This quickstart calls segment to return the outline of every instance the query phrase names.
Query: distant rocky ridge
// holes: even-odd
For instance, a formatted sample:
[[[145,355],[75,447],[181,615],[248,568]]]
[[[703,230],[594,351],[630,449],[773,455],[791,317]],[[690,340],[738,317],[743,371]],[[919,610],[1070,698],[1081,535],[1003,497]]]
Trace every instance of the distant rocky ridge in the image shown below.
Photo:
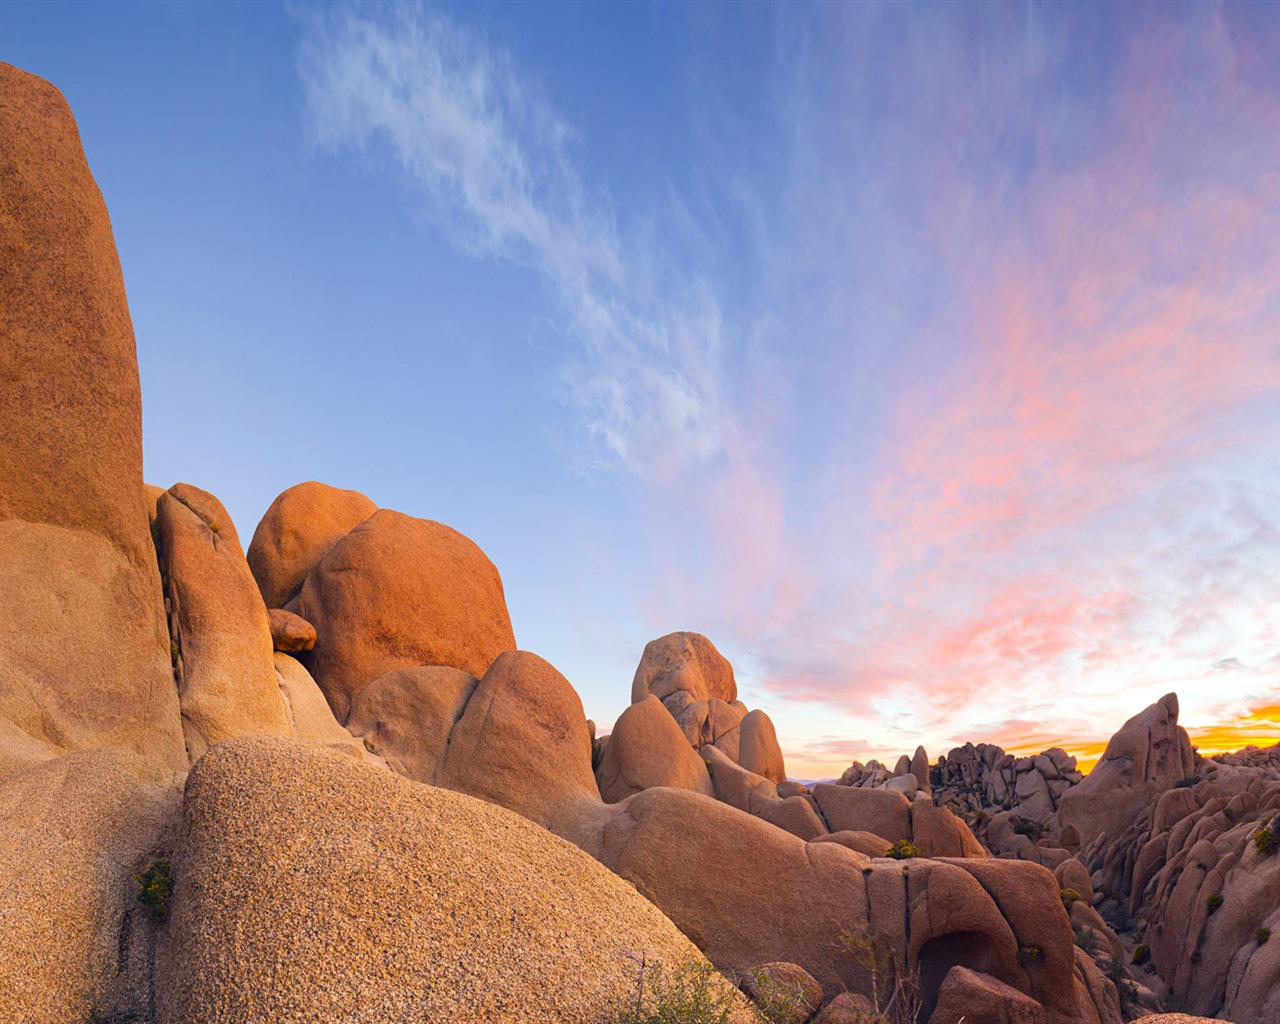
[[[642,972],[656,964],[715,968],[742,1024],[767,1000],[771,1020],[806,1024],[1116,1024],[1168,996],[1246,1024],[1276,1021],[1277,959],[1257,928],[1280,923],[1280,882],[1258,835],[1280,808],[1275,757],[1262,751],[1194,765],[1169,697],[1127,722],[1084,782],[1061,750],[1023,761],[986,745],[957,749],[933,767],[922,749],[889,772],[873,764],[811,788],[789,780],[769,715],[739,701],[732,667],[706,636],[682,631],[653,640],[640,656],[627,708],[608,737],[597,737],[569,680],[540,656],[517,648],[498,569],[472,541],[446,525],[385,509],[358,493],[308,481],[282,492],[245,548],[219,499],[191,484],[149,488],[141,479],[140,399],[131,330],[109,223],[64,100],[49,83],[0,63],[0,379],[21,397],[0,412],[0,898],[0,1003],[23,1024],[427,1021],[610,1022],[641,993]],[[1156,976],[1125,974],[1141,936]]]

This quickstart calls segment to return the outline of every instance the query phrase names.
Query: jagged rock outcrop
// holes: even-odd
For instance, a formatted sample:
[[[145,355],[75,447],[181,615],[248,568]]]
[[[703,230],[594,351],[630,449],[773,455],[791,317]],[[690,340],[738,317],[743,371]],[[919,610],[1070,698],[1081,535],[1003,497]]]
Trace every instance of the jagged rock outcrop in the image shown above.
[[[345,724],[354,697],[368,684],[388,671],[420,665],[447,665],[482,677],[499,654],[516,648],[499,572],[475,543],[446,525],[380,509],[333,545],[313,568],[289,608],[314,625],[317,633],[315,648],[299,656],[326,695],[339,721]]]
[[[873,759],[865,765],[855,761],[843,774],[838,785],[861,789],[897,790],[910,798],[915,792],[928,792],[939,807],[945,808],[963,822],[973,836],[997,855],[1036,861],[1052,869],[1067,856],[1058,837],[1056,812],[1063,795],[1084,777],[1076,768],[1076,759],[1060,748],[1052,748],[1032,757],[1016,757],[994,744],[969,743],[939,758],[937,765],[930,768],[927,753],[919,746],[912,757],[902,756],[892,771]]]
[[[193,763],[211,746],[233,736],[257,734],[283,736],[292,735],[276,675],[271,631],[265,606],[246,563],[235,528],[223,505],[212,495],[188,484],[176,484],[157,500],[158,551],[165,585],[173,659],[188,757]]]
[[[1100,835],[1120,836],[1138,813],[1156,797],[1195,772],[1194,758],[1187,732],[1178,725],[1178,702],[1175,694],[1169,694],[1126,722],[1111,739],[1101,759],[1084,781],[1063,795],[1059,811],[1061,823],[1077,828],[1082,843],[1086,845]]]
[[[171,909],[157,953],[157,1024],[227,1024],[253,1020],[380,1022],[391,1020],[597,1022],[634,997],[637,962],[679,965],[702,957],[657,909],[593,859],[518,815],[459,794],[422,786],[333,754],[281,740],[245,739],[221,744],[196,765],[185,789]]]
[[[73,116],[59,91],[42,79],[0,62],[0,308],[0,584],[0,776],[71,750],[116,744],[179,770],[185,765],[177,698],[172,678],[158,572],[149,534],[142,471],[140,393],[132,327],[107,209],[86,162]]]

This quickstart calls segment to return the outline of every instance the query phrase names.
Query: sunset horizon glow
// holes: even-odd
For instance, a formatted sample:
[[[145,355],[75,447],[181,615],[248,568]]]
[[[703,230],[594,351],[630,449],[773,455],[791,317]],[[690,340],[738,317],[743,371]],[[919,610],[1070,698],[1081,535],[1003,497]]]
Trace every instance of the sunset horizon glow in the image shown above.
[[[380,506],[447,523],[476,541],[501,571],[517,642],[562,670],[603,732],[623,711],[645,642],[678,629],[702,632],[733,662],[743,702],[772,716],[793,778],[835,778],[851,763],[988,741],[1022,756],[1060,745],[1089,767],[1122,723],[1170,691],[1203,754],[1280,741],[1280,19],[1269,4],[724,5],[82,5],[72,20],[50,5],[15,3],[0,11],[0,58],[47,78],[66,93],[113,220],[138,341],[148,481],[188,481],[219,496],[245,538],[278,492],[309,478],[365,493]]]

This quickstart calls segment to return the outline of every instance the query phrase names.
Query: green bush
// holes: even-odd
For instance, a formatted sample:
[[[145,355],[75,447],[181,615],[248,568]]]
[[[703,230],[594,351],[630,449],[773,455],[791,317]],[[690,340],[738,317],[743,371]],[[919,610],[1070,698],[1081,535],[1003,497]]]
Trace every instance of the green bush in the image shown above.
[[[1271,826],[1267,825],[1259,829],[1254,833],[1253,840],[1255,847],[1266,857],[1276,852],[1277,842],[1276,835]]]
[[[1145,943],[1136,947],[1131,958],[1131,962],[1135,965],[1145,964],[1150,957],[1150,949]]]
[[[1019,947],[1018,956],[1019,963],[1025,965],[1036,961],[1040,957],[1042,950],[1036,945],[1023,945]]]
[[[137,898],[156,920],[164,920],[168,913],[168,904],[173,888],[173,882],[170,863],[164,859],[153,863],[134,877],[138,887]]]
[[[1211,893],[1206,896],[1206,906],[1209,913],[1212,913],[1222,906],[1223,902],[1223,898],[1221,894],[1217,893]]]
[[[616,1024],[729,1024],[735,1005],[740,1005],[740,998],[735,988],[709,963],[692,960],[672,969],[667,969],[661,964],[640,964],[634,1003],[621,1009]]]
[[[1098,941],[1096,932],[1092,928],[1084,927],[1075,933],[1074,944],[1088,954],[1093,955],[1097,948]]]
[[[1271,932],[1268,927],[1260,926],[1254,929],[1254,938],[1258,945],[1264,944],[1269,940]]]
[[[1068,888],[1064,888],[1060,890],[1060,897],[1065,909],[1069,912],[1074,904],[1079,901],[1082,897],[1076,890]]]
[[[905,839],[899,839],[886,852],[884,856],[888,858],[903,860],[916,858],[921,855],[918,847],[910,841]]]

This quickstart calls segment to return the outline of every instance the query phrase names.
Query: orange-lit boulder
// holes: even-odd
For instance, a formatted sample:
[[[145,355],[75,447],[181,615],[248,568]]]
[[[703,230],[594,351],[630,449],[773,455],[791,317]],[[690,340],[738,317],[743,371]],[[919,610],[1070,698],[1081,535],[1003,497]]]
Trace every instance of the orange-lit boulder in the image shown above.
[[[256,528],[247,553],[247,559],[268,608],[281,608],[298,594],[307,576],[334,544],[378,510],[370,499],[356,491],[339,489],[311,480],[288,488],[275,499]]]
[[[374,679],[392,670],[420,665],[446,665],[482,677],[499,654],[516,648],[499,572],[475,543],[446,525],[384,509],[375,513],[336,543],[310,572],[297,599],[288,608],[316,626],[316,647],[301,658],[325,693],[339,721],[345,723],[354,697]]]

